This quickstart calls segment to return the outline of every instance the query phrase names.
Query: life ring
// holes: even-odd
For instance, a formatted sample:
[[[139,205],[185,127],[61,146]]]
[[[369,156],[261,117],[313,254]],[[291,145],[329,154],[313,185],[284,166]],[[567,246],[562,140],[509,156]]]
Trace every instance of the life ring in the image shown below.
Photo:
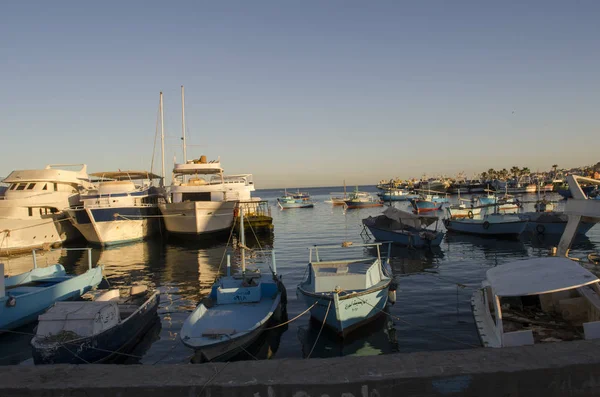
[[[239,209],[240,208],[236,207],[235,206],[233,214],[234,218],[237,218],[239,215]]]
[[[490,224],[488,221],[485,221],[483,224],[483,228],[487,230],[489,228]]]
[[[473,219],[474,215],[472,211],[468,211],[468,215],[467,213],[469,219]]]
[[[545,226],[542,224],[537,224],[536,229],[537,233],[539,234],[543,234],[545,231]]]

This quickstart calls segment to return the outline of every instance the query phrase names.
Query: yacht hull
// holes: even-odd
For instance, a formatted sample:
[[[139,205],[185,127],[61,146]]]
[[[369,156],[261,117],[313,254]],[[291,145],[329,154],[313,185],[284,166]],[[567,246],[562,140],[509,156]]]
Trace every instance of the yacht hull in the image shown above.
[[[161,226],[160,221],[160,212],[158,207],[143,207],[99,208],[84,208],[73,210],[68,210],[70,219],[73,224],[85,238],[90,243],[104,246],[113,245],[143,240],[160,231]]]
[[[233,201],[222,201],[218,202],[206,201],[159,204],[159,207],[162,214],[166,230],[170,233],[186,235],[195,235],[199,236],[223,231],[231,228],[234,217],[234,209],[237,203]]]
[[[52,214],[42,219],[14,219],[8,218],[0,219],[0,255],[27,253],[34,249],[41,248],[48,245],[51,247],[59,247],[63,242],[80,237],[79,233],[69,222],[65,214]]]

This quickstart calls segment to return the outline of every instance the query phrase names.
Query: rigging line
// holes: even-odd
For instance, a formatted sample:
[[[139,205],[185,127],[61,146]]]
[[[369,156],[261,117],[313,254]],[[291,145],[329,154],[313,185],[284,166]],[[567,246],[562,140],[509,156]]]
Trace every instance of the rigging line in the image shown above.
[[[315,301],[315,303],[307,309],[295,317],[283,323],[281,323],[271,327],[264,328],[263,331],[272,330],[270,329],[275,329],[288,324],[296,320],[305,314],[313,308],[318,302],[319,301]]]
[[[331,304],[332,302],[332,300],[330,300],[328,306],[324,319],[316,339],[315,342],[312,347],[311,350],[306,358],[308,359],[310,358],[319,339],[322,331],[326,322]]]
[[[157,109],[156,121],[155,130],[154,144],[153,149],[151,163],[150,172],[153,173],[153,169],[154,161],[156,150],[156,145],[158,133],[159,120],[160,114],[160,109]],[[163,179],[165,178],[164,174],[163,176],[162,175]],[[164,179],[163,181],[163,187],[164,185]],[[160,99],[159,101],[159,106],[160,104]]]
[[[237,219],[237,218],[234,217],[234,220],[227,243],[220,262],[217,272],[217,275],[213,283],[216,282],[219,277],[220,271],[221,268],[227,252],[227,248],[229,245]]]
[[[225,363],[220,370],[216,370],[214,374],[209,378],[200,390],[200,391],[198,394],[199,397],[203,396],[202,395],[202,393],[209,383],[217,376],[228,366],[230,362],[229,361]]]

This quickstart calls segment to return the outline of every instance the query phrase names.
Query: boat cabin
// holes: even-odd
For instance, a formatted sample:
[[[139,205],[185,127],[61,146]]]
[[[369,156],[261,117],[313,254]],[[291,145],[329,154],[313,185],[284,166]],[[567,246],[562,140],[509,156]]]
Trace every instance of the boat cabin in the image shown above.
[[[574,261],[561,257],[531,259],[498,266],[487,271],[487,278],[482,284],[482,289],[474,294],[472,301],[473,311],[481,341],[485,347],[505,347],[581,339],[600,339],[600,280],[593,274]]]

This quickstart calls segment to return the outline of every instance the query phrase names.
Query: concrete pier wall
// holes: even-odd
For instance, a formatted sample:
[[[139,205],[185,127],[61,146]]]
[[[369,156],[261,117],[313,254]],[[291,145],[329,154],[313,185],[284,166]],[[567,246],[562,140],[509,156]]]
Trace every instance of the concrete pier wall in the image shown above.
[[[600,396],[600,341],[576,341],[506,349],[475,349],[455,351],[426,352],[367,357],[351,357],[328,359],[253,361],[196,365],[118,366],[114,365],[48,366],[13,366],[0,368],[0,396],[49,396],[129,397],[182,396],[233,397],[373,397],[396,396],[496,396],[509,397]]]

